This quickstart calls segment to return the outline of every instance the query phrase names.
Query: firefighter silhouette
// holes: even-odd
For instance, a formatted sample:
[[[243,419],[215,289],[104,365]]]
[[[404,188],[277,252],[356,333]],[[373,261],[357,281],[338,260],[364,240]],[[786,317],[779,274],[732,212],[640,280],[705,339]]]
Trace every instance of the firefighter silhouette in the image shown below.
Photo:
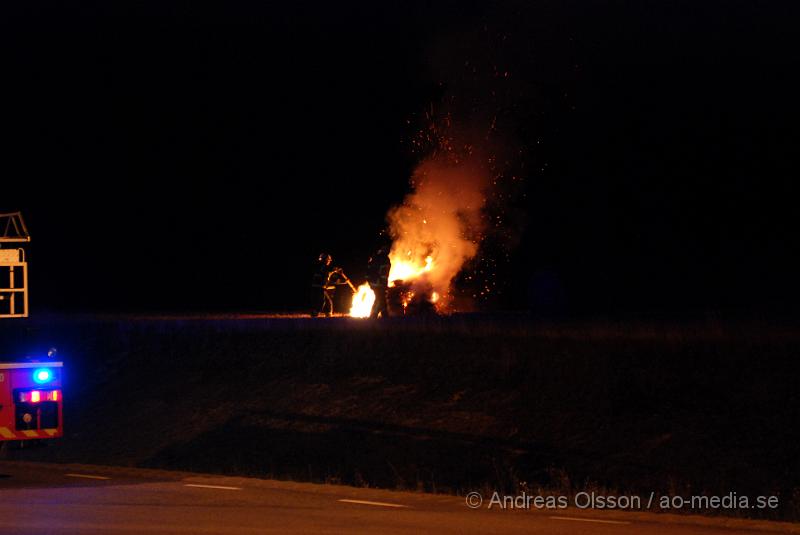
[[[321,313],[325,313],[326,306],[329,310],[328,314],[332,313],[333,307],[332,296],[326,290],[327,283],[329,279],[331,270],[332,256],[326,253],[322,253],[318,256],[313,273],[311,285],[310,310],[311,317],[315,317]]]
[[[321,314],[330,317],[334,311],[334,305],[333,300],[337,285],[351,284],[349,280],[344,274],[341,268],[336,267],[332,267],[332,258],[330,254],[325,253],[321,253],[318,258],[316,267],[313,274],[311,288],[312,292],[311,301],[311,309],[310,313],[313,318]]]
[[[367,271],[367,279],[369,284],[375,295],[375,298],[370,315],[371,318],[384,317],[388,316],[387,298],[388,286],[388,280],[391,264],[389,256],[389,247],[383,246],[368,260]]]

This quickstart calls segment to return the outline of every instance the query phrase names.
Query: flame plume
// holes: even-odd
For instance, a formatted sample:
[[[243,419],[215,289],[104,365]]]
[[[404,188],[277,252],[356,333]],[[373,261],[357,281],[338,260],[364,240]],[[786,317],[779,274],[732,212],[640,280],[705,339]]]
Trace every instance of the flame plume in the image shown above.
[[[465,264],[476,255],[481,238],[482,224],[481,211],[485,202],[484,189],[488,181],[486,172],[474,159],[456,160],[439,156],[426,159],[415,171],[412,181],[414,188],[401,205],[392,209],[388,216],[393,243],[390,255],[391,264],[390,283],[399,280],[421,288],[425,288],[438,310],[445,311],[451,303],[451,288],[453,281]]]

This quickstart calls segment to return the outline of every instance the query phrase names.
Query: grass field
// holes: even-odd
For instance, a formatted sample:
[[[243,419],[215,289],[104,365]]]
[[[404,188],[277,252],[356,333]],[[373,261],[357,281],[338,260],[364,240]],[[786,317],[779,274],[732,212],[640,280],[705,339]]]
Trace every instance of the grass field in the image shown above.
[[[800,334],[793,326],[706,323],[678,324],[617,323],[541,324],[524,317],[471,315],[373,323],[345,318],[321,319],[219,316],[204,318],[51,318],[27,324],[28,339],[56,344],[67,365],[66,438],[47,447],[10,452],[22,458],[147,466],[446,492],[486,489],[569,492],[595,488],[620,493],[779,495],[781,506],[771,517],[800,521],[800,395],[798,389]],[[0,335],[11,341],[13,326],[4,325]]]

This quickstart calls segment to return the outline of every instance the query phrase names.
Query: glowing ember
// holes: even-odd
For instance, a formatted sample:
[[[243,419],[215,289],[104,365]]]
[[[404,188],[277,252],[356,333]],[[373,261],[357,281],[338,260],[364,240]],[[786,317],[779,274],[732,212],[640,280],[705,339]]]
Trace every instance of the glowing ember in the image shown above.
[[[350,312],[350,317],[364,318],[369,317],[375,300],[375,294],[367,282],[359,286],[353,297]]]
[[[414,298],[416,293],[412,291],[408,291],[410,292],[406,293],[402,302],[403,309],[406,310]]]

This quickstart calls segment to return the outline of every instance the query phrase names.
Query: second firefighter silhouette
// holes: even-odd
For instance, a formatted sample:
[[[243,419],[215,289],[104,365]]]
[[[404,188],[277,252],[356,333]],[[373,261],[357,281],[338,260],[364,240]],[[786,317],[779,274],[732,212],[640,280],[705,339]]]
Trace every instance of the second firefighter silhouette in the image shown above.
[[[340,285],[348,285],[352,291],[356,290],[341,268],[337,267],[332,267],[332,256],[326,253],[321,253],[317,260],[317,265],[312,278],[311,316],[315,317],[320,314],[330,317],[334,311],[334,299],[336,287]]]
[[[367,279],[369,284],[375,295],[375,300],[370,315],[371,318],[384,317],[388,316],[387,298],[388,286],[388,281],[391,264],[388,247],[383,246],[369,259],[367,269]]]

